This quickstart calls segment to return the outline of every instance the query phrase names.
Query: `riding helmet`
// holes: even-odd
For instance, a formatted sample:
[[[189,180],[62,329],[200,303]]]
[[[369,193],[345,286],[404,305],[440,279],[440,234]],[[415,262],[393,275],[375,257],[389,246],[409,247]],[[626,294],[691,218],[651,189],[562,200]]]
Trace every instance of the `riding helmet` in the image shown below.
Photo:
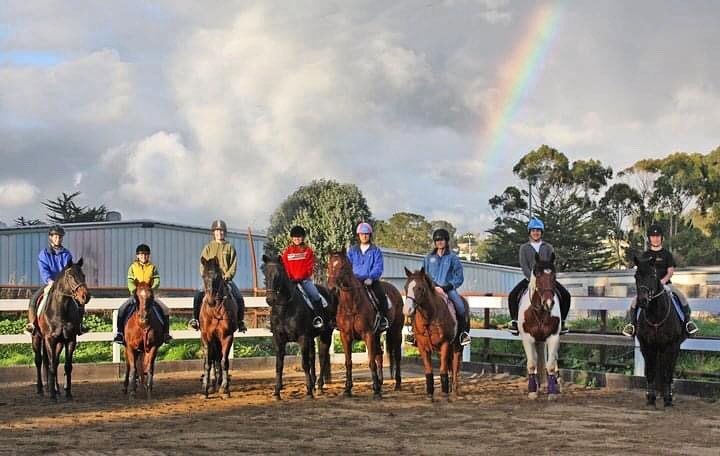
[[[370,224],[366,222],[362,222],[357,226],[356,233],[359,234],[372,234],[373,230]]]
[[[543,232],[544,232],[545,228],[544,223],[539,219],[535,217],[533,217],[529,222],[527,228],[529,233],[532,229],[537,229]]]
[[[214,220],[211,226],[211,231],[215,231],[215,230],[219,229],[225,232],[227,232],[227,226],[224,220]]]
[[[655,235],[664,236],[663,230],[661,225],[656,223],[650,226],[647,231],[647,236],[649,237]]]
[[[306,237],[306,231],[302,226],[296,225],[291,228],[290,233],[290,237]]]
[[[449,233],[446,229],[442,228],[441,228],[434,231],[432,236],[433,240],[433,241],[444,240],[449,243],[449,237],[450,239]]]
[[[136,254],[145,253],[150,254],[151,252],[149,246],[146,244],[139,244],[136,248]]]
[[[65,234],[65,230],[59,225],[53,225],[49,230],[48,235],[52,235],[56,234],[62,236],[66,235]]]

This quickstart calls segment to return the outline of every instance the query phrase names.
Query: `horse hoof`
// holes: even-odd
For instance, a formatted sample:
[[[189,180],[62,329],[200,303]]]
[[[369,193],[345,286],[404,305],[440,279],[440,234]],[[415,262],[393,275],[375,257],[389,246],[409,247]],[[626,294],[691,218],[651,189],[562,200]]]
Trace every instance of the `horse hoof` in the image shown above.
[[[558,394],[548,394],[548,400],[550,401],[554,401],[560,398]]]
[[[373,396],[373,400],[378,400],[376,401],[382,400],[382,393],[374,393]]]
[[[429,402],[434,402],[434,400],[433,395],[426,395],[426,400]]]
[[[401,385],[400,383],[396,383],[394,389],[394,391],[401,391]]]
[[[344,397],[348,398],[352,397],[352,395],[351,391],[347,390],[345,390],[343,394],[344,396]]]
[[[312,393],[307,393],[305,396],[305,400],[311,401],[314,400],[314,397]]]
[[[529,394],[528,392],[528,397],[530,400],[534,400],[537,399],[538,395],[538,393],[536,392],[530,392]]]
[[[66,395],[65,399],[67,400],[65,401],[71,402],[75,399],[74,398],[70,393],[70,395]]]
[[[672,401],[668,402],[664,402],[664,407],[667,408],[671,408],[675,406],[673,404]]]

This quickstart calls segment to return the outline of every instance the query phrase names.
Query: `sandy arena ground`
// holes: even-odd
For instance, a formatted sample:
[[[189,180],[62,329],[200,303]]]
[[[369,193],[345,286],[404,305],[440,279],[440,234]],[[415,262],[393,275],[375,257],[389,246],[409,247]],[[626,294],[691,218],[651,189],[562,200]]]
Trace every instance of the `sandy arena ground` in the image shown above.
[[[231,399],[215,397],[205,400],[200,394],[199,373],[164,374],[157,377],[155,395],[151,402],[141,399],[130,401],[121,394],[119,382],[77,382],[74,388],[75,401],[55,404],[36,396],[30,385],[0,385],[0,454],[123,455],[155,455],[228,453],[273,454],[381,454],[400,455],[483,454],[487,455],[566,454],[663,454],[720,455],[720,403],[689,397],[677,397],[674,409],[652,411],[645,408],[642,392],[621,392],[564,385],[562,398],[556,402],[526,400],[524,379],[502,375],[464,374],[463,398],[453,402],[424,400],[424,379],[413,366],[401,392],[392,392],[386,377],[384,400],[373,402],[367,377],[356,369],[355,396],[348,399],[341,397],[344,373],[335,368],[334,381],[325,395],[312,400],[304,400],[302,378],[297,372],[287,372],[283,402],[272,400],[273,371],[235,372]]]

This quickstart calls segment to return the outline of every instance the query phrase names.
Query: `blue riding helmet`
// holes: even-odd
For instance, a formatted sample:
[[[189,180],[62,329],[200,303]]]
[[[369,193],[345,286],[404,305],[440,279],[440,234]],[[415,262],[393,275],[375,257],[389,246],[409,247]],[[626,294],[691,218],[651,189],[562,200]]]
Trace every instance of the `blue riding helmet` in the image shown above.
[[[545,228],[544,224],[540,219],[536,218],[532,218],[529,222],[527,227],[528,231],[528,232],[533,229],[537,229],[543,232],[544,233]]]

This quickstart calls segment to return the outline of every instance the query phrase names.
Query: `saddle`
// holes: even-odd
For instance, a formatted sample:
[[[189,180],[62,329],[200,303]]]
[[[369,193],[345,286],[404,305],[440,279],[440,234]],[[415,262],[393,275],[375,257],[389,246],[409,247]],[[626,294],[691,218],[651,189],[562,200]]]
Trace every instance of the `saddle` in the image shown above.
[[[314,307],[309,297],[305,291],[300,283],[297,283],[297,288],[301,296],[308,307],[311,311],[315,311]],[[328,308],[328,304],[324,296],[320,293],[321,303],[324,308]]]

